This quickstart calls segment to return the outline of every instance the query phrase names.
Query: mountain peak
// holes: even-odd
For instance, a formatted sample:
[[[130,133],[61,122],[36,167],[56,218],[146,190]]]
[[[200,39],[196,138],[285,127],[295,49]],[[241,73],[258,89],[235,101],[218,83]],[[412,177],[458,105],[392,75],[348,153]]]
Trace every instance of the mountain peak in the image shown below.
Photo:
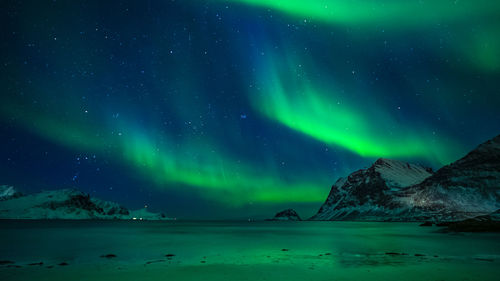
[[[462,158],[451,164],[450,166],[462,166],[487,165],[491,164],[497,166],[499,162],[500,156],[500,134],[492,139],[485,142],[481,144]]]
[[[492,139],[485,142],[478,146],[478,149],[482,148],[485,149],[489,149],[500,150],[500,135],[495,136],[497,137],[492,138]]]
[[[378,165],[390,165],[390,163],[394,161],[398,161],[399,160],[394,160],[386,158],[378,158],[374,163],[373,165],[375,166]]]
[[[312,219],[326,220],[343,219],[351,219],[363,216],[367,218],[373,218],[387,216],[400,206],[392,203],[392,197],[394,193],[399,191],[404,188],[421,182],[433,174],[428,169],[419,165],[407,163],[402,161],[390,159],[380,158],[373,165],[366,169],[359,170],[351,174],[346,178],[341,178],[334,184],[326,201],[320,209],[318,213]]]
[[[419,165],[405,162],[398,160],[388,159],[384,158],[380,158],[369,168],[379,173],[382,178],[391,186],[401,187],[405,187],[420,183],[421,182],[428,177],[432,175],[432,169]]]
[[[445,166],[433,173],[431,169],[418,165],[396,160],[381,158],[368,168],[356,171],[345,178],[339,179],[333,186],[325,202],[316,215],[310,218],[316,220],[419,220],[431,218],[435,220],[448,221],[474,216],[488,214],[500,208],[500,192],[498,188],[500,184],[500,135],[483,143],[462,158],[450,164]],[[500,217],[497,212],[492,215]]]

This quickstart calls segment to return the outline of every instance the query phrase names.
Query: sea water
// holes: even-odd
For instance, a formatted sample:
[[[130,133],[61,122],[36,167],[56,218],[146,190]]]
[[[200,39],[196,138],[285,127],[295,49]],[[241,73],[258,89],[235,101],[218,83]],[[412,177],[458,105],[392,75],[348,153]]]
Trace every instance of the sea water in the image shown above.
[[[342,222],[184,222],[175,221],[159,222],[135,221],[0,221],[0,280],[219,280],[455,280],[500,280],[500,234],[490,233],[443,233],[438,227],[421,227],[414,223]]]

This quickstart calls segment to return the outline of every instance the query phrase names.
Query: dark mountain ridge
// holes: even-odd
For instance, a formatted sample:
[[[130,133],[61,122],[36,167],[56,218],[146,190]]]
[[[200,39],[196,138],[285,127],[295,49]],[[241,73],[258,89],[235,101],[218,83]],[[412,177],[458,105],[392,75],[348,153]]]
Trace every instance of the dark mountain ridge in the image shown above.
[[[351,174],[346,178],[340,178],[333,186],[326,200],[312,220],[388,220],[417,221],[424,220],[447,221],[458,220],[491,213],[500,208],[500,135],[480,145],[462,158],[450,164],[443,167],[434,173],[428,168],[396,160],[382,159],[377,160],[370,168],[357,171]]]

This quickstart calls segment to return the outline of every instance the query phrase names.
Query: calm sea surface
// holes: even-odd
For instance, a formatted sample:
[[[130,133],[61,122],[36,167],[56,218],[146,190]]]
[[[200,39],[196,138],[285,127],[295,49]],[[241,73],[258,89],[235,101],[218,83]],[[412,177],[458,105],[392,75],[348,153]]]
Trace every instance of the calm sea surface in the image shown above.
[[[420,227],[414,223],[326,222],[155,222],[133,221],[0,221],[0,280],[269,280],[491,280],[500,280],[500,234],[483,233],[467,234],[440,233],[436,227]]]

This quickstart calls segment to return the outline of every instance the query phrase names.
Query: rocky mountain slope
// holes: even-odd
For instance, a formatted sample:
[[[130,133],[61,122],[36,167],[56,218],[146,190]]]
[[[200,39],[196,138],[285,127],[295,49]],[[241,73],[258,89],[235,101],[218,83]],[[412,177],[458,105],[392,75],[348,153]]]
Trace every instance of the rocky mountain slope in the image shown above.
[[[0,190],[0,194],[11,194],[8,196],[3,196],[4,199],[0,201],[0,218],[3,219],[124,219],[161,220],[168,219],[165,215],[153,213],[143,210],[130,211],[116,203],[93,198],[86,194],[74,189],[66,189],[49,191],[45,191],[28,195],[23,195],[16,191],[11,187],[3,186]]]
[[[278,221],[300,221],[302,220],[295,210],[291,209],[287,209],[280,212],[279,212],[271,219],[269,220]]]
[[[401,198],[401,202],[406,205],[415,207],[415,210],[427,213],[438,220],[457,220],[491,213],[500,208],[500,135],[482,144],[462,158],[451,164],[439,169],[436,173],[419,184],[407,189]]]
[[[357,171],[351,174],[346,178],[341,178],[334,184],[326,201],[321,207],[317,214],[310,219],[316,220],[384,220],[390,217],[396,217],[402,212],[407,210],[401,204],[395,201],[396,194],[404,188],[421,182],[432,175],[432,170],[419,165],[411,164],[400,161],[387,159],[378,159],[371,167]]]
[[[382,159],[377,160],[370,168],[357,171],[345,178],[340,179],[334,184],[326,201],[315,216],[310,219],[317,220],[418,220],[453,221],[491,213],[500,208],[500,135],[491,140],[483,143],[464,157],[449,165],[445,166],[434,173],[429,169],[416,165],[394,160]]]

